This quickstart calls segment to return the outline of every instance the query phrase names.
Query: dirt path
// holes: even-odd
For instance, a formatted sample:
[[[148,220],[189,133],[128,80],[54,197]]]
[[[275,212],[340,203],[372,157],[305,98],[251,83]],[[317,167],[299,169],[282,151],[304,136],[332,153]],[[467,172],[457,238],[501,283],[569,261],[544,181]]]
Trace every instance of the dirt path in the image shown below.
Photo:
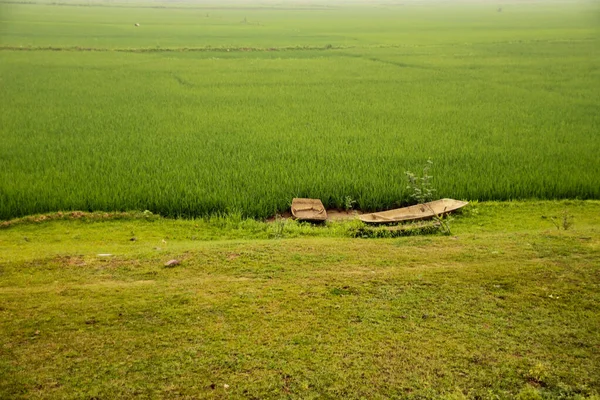
[[[348,211],[335,209],[327,209],[327,220],[329,221],[348,220],[353,219],[357,216],[363,214],[363,212],[358,210],[352,210]],[[293,219],[291,212],[289,210],[275,216],[270,217],[265,221],[270,222],[274,222],[277,218],[286,219]]]

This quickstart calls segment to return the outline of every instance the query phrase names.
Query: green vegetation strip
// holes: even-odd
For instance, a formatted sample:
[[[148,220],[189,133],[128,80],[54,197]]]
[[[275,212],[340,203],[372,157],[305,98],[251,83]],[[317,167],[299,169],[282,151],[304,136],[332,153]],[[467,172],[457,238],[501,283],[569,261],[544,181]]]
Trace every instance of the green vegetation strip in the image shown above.
[[[168,52],[241,52],[264,51],[281,51],[304,50],[328,50],[350,48],[349,46],[334,46],[302,46],[270,47],[263,48],[255,47],[175,47],[165,48],[161,47],[155,48],[116,48],[94,47],[81,47],[77,46],[73,47],[32,46],[23,47],[11,46],[0,46],[0,50],[19,51],[70,51],[93,52],[118,52],[141,53]]]
[[[343,208],[346,197],[356,201],[355,207],[370,212],[407,204],[405,170],[417,172],[429,157],[435,162],[431,171],[438,196],[472,200],[600,198],[600,76],[597,69],[600,62],[597,9],[591,2],[509,4],[500,12],[488,4],[407,5],[392,7],[343,6],[338,10],[301,10],[290,12],[275,9],[169,10],[99,7],[61,7],[38,5],[3,5],[0,23],[2,40],[0,76],[0,220],[53,211],[106,211],[149,210],[164,216],[202,217],[230,212],[262,219],[289,208],[292,197],[320,198],[327,207]],[[42,49],[103,49],[108,51],[51,51]],[[287,49],[291,51],[238,51],[234,49]],[[211,47],[212,51],[182,51]]]
[[[170,220],[140,216],[121,220],[85,218],[19,222],[0,230],[0,398],[393,398],[586,398],[600,393],[600,325],[597,316],[600,311],[600,202],[594,202],[477,203],[452,221],[453,236],[423,236],[397,239],[371,240],[326,237],[331,226],[306,226],[302,238],[288,225],[281,239],[246,239],[262,235],[258,225],[271,229],[275,223],[245,223],[232,217],[215,220]],[[567,214],[573,226],[557,229],[550,219]],[[190,237],[210,231],[217,241],[205,241]],[[163,266],[171,258],[181,263],[170,268]]]

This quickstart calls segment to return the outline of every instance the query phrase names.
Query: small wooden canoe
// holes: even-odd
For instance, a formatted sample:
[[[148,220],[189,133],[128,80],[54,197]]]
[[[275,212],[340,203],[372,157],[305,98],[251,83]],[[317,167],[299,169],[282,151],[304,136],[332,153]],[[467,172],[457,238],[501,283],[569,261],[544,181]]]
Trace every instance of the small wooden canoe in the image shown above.
[[[403,208],[380,212],[360,215],[359,218],[362,222],[377,224],[419,220],[432,218],[436,215],[443,215],[466,206],[468,202],[451,199],[442,199],[427,203],[415,205]]]
[[[294,198],[291,206],[291,210],[293,217],[299,220],[306,221],[325,221],[327,218],[327,213],[320,199]]]

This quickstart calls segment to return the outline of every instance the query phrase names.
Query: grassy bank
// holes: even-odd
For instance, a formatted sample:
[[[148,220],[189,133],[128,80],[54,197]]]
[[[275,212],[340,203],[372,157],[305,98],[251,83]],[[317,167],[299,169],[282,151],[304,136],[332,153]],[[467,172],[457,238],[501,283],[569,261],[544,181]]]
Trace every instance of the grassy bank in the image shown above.
[[[434,398],[540,398],[583,398],[599,393],[600,233],[600,202],[478,203],[452,220],[453,236],[422,236],[392,239],[345,239],[349,222],[313,227],[286,222],[280,231],[270,224],[233,218],[187,221],[138,216],[62,216],[55,220],[22,220],[0,229],[0,397],[5,398]],[[564,214],[574,224],[566,230],[556,228],[550,217],[559,222]],[[182,262],[169,269],[163,264],[173,258]]]

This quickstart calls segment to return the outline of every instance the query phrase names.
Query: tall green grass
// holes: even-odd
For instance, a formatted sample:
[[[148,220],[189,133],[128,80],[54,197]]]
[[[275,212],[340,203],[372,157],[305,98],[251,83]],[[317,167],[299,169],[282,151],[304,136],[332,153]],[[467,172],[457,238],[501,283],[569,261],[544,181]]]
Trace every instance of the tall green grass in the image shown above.
[[[478,6],[438,10],[418,6],[393,9],[342,8],[338,14],[329,11],[233,10],[210,11],[209,18],[220,16],[220,27],[193,26],[189,11],[98,7],[93,16],[87,8],[13,4],[3,29],[0,75],[0,219],[56,210],[148,210],[170,216],[193,216],[230,211],[261,218],[286,209],[293,196],[320,197],[327,206],[341,207],[347,195],[357,200],[357,206],[368,211],[407,203],[403,171],[416,170],[430,157],[434,162],[434,183],[440,196],[481,200],[527,198],[600,198],[600,51],[600,41],[585,5],[513,6],[498,14],[495,8]],[[113,49],[150,49],[154,34],[171,48],[142,53],[109,51]],[[277,21],[259,26],[241,26],[236,13],[247,15],[256,12],[257,19]],[[142,23],[141,29],[125,28],[125,21],[138,21],[139,13],[151,15],[156,26]],[[20,46],[71,47],[65,51],[28,51],[6,50]],[[321,49],[275,51],[286,45]],[[209,46],[231,51],[182,51],[186,48],[205,49]],[[128,31],[101,36],[119,24]],[[108,51],[74,51],[72,45]],[[274,51],[237,51],[249,47]],[[60,10],[36,14],[35,10]]]

